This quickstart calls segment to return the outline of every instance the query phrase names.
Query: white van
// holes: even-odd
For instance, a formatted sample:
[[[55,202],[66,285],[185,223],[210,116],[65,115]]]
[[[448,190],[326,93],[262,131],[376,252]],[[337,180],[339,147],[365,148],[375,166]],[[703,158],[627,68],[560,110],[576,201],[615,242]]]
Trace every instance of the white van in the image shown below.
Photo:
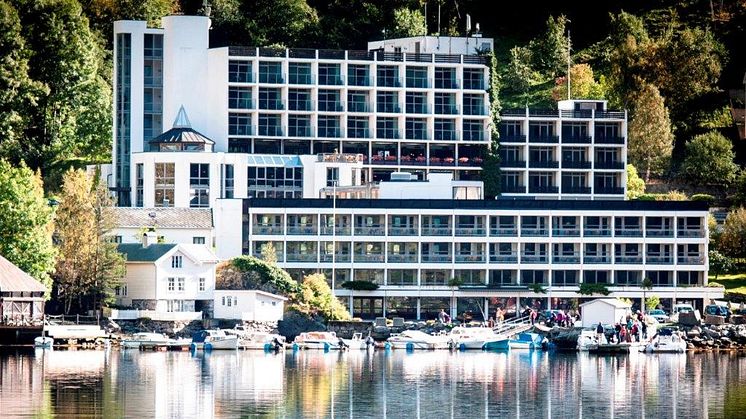
[[[670,316],[670,320],[673,322],[678,322],[678,317],[679,313],[686,312],[693,312],[694,310],[693,306],[689,303],[678,303],[673,306]]]

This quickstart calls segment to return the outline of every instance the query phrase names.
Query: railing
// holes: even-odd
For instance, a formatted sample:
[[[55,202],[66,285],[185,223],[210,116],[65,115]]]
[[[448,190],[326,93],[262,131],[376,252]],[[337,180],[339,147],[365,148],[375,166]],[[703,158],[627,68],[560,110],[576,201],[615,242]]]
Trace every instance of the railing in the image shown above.
[[[597,161],[594,163],[596,169],[618,170],[622,170],[625,168],[623,162],[617,161],[607,162],[609,161]]]
[[[319,128],[318,131],[318,136],[324,138],[339,138],[341,137],[341,133],[340,129],[324,128]]]
[[[465,91],[466,90],[485,90],[485,85],[483,81],[481,80],[468,80],[468,79],[463,82]]]
[[[318,153],[317,156],[317,162],[334,162],[355,163],[364,161],[363,154],[349,153]]]
[[[589,187],[567,187],[563,186],[562,188],[562,192],[566,194],[590,194],[591,192],[591,188]]]
[[[529,254],[521,253],[521,263],[547,263],[548,261],[548,255],[546,254]]]
[[[529,136],[529,142],[532,143],[559,143],[559,137],[554,135],[548,136],[535,136],[531,135],[533,136]]]
[[[533,109],[529,108],[529,116],[538,117],[557,117],[559,116],[559,112],[558,110],[548,109]]]
[[[624,193],[624,188],[620,187],[597,187],[595,191],[596,194],[604,194],[619,195],[623,195]]]
[[[257,235],[283,235],[283,226],[279,225],[268,226],[254,225],[252,228],[252,234]]]
[[[586,237],[609,237],[612,235],[610,229],[597,229],[588,228],[584,229],[583,234]]]
[[[348,227],[339,227],[333,228],[329,226],[322,226],[320,230],[320,235],[330,235],[349,236],[351,233],[351,227],[347,226]]]
[[[677,260],[679,265],[700,265],[704,264],[704,259],[705,259],[703,255],[693,255],[695,256],[687,255],[678,255]]]
[[[624,119],[625,117],[625,112],[621,111],[596,111],[594,115],[596,119]]]
[[[517,228],[507,227],[494,227],[490,229],[490,237],[517,237]]]
[[[263,136],[267,136],[280,137],[284,136],[283,132],[283,128],[278,126],[259,126],[258,135]]]
[[[590,169],[591,167],[591,162],[589,161],[566,160],[565,160],[563,160],[562,163],[562,168],[585,169]]]
[[[467,105],[463,106],[463,114],[466,115],[472,115],[479,116],[488,115],[488,109],[486,106],[480,105]]]
[[[429,227],[423,226],[421,230],[421,236],[452,236],[452,231],[450,227]]]
[[[444,80],[435,78],[435,88],[438,89],[459,89],[459,85],[457,81],[454,79],[448,79]]]
[[[455,262],[458,263],[484,263],[485,261],[485,256],[481,254],[479,255],[473,255],[471,254],[467,255],[463,255],[457,254],[455,257]]]
[[[584,263],[589,264],[606,264],[611,263],[612,259],[611,260],[611,256],[607,255],[600,255],[602,256],[594,255],[584,255],[583,260]]]
[[[516,253],[512,253],[510,254],[491,254],[489,257],[490,262],[495,263],[518,263],[518,257]]]
[[[314,76],[310,74],[300,75],[293,75],[291,74],[288,78],[288,83],[295,85],[310,85],[315,84],[313,80],[314,80]]]
[[[615,229],[615,231],[614,235],[617,237],[641,237],[643,236],[643,232],[641,228],[628,228],[626,229]]]
[[[555,237],[580,237],[580,229],[578,228],[554,228],[552,231],[552,235]]]
[[[525,117],[527,113],[526,109],[524,108],[515,108],[511,109],[509,108],[507,109],[503,109],[500,113],[501,116],[510,116]]]
[[[265,73],[259,72],[259,82],[269,84],[284,84],[285,80],[283,74],[271,73]]]
[[[434,133],[434,139],[436,140],[447,141],[458,141],[459,139],[459,134],[456,130],[448,131],[436,130]]]
[[[288,51],[288,56],[291,58],[314,59],[316,58],[316,49],[298,48],[290,48]]]
[[[458,111],[458,106],[454,105],[440,105],[436,104],[435,107],[435,114],[453,115],[458,114],[459,110]]]
[[[302,111],[314,111],[313,107],[314,101],[310,100],[297,100],[295,101],[289,101],[288,106],[289,110]]]
[[[347,131],[347,136],[350,138],[370,138],[370,131],[367,129],[360,129],[348,128]]]
[[[332,262],[349,263],[351,260],[351,253],[338,253],[332,259],[332,254],[320,254],[321,262]]]
[[[625,143],[625,138],[623,137],[600,137],[596,136],[594,139],[594,143],[597,144],[620,144],[620,145]]]
[[[431,80],[426,78],[422,78],[406,77],[405,81],[407,88],[430,88],[432,84]]]
[[[361,50],[347,50],[347,56],[348,60],[354,60],[373,61],[374,57],[373,51]]]
[[[341,112],[345,109],[344,108],[341,102],[320,101],[318,105],[319,111],[324,112]]]
[[[559,115],[563,118],[590,118],[594,115],[592,110],[561,110]]]
[[[485,236],[485,229],[482,227],[465,227],[457,226],[455,229],[455,236]]]
[[[559,162],[557,161],[535,161],[529,160],[529,168],[558,168],[559,166]]]
[[[284,108],[284,103],[280,100],[260,100],[259,103],[259,109],[264,110],[283,110]]]
[[[339,86],[344,85],[344,79],[341,75],[335,74],[330,75],[320,75],[318,78],[318,84],[324,86]]]
[[[526,141],[526,136],[524,135],[502,135],[501,133],[500,138],[500,142],[503,143],[525,143]]]
[[[555,186],[530,186],[529,188],[529,192],[532,193],[552,193],[554,194],[559,193],[559,187]]]
[[[387,257],[387,263],[418,263],[418,255],[414,254],[389,254]]]
[[[393,104],[377,103],[377,112],[382,113],[401,113],[401,107],[397,104]]]
[[[579,263],[580,261],[580,255],[577,253],[569,255],[556,254],[553,254],[552,258],[552,262],[555,263]]]
[[[286,253],[286,262],[317,262],[317,256],[315,252],[311,253]]]
[[[673,258],[671,255],[667,256],[652,256],[648,255],[647,257],[646,255],[646,263],[649,264],[663,265],[668,264],[673,264]]]
[[[590,144],[592,140],[590,136],[563,136],[561,142],[564,144]]]
[[[704,237],[704,230],[702,229],[678,229],[677,232],[677,236],[681,238],[699,238]]]
[[[348,101],[347,105],[348,109],[348,112],[371,112],[371,110],[369,104],[365,102],[360,102]]]
[[[524,193],[527,191],[526,190],[525,186],[521,185],[502,185],[500,191],[501,189],[501,193]]]
[[[365,76],[367,77],[348,76],[348,85],[351,86],[371,86],[371,84],[370,77]]]
[[[526,161],[520,160],[502,160],[500,164],[501,167],[508,168],[525,168],[526,166]]]
[[[429,63],[433,61],[433,55],[435,54],[425,53],[405,53],[405,61],[410,62],[424,62]]]
[[[524,237],[546,237],[550,234],[548,234],[548,229],[544,228],[540,228],[522,227],[521,230],[521,236]]]
[[[622,264],[641,264],[643,259],[641,255],[634,256],[626,255],[620,255],[616,254],[614,259],[615,263]]]
[[[388,87],[397,88],[402,87],[402,82],[400,78],[396,77],[379,77],[381,76],[377,77],[377,86],[380,87]]]
[[[354,234],[357,236],[384,236],[385,232],[384,227],[380,225],[376,226],[372,226],[354,227]]]
[[[461,55],[449,54],[434,54],[434,59],[435,63],[461,63]]]
[[[312,135],[312,128],[307,126],[302,126],[300,127],[289,127],[288,132],[288,136],[291,137],[311,137]]]
[[[183,321],[202,320],[203,316],[201,311],[195,312],[167,312],[152,310],[140,310],[136,309],[130,310],[111,309],[108,318],[112,320],[135,320],[143,318],[148,318],[155,321]]]
[[[451,255],[447,254],[422,254],[421,256],[421,260],[423,263],[444,262],[450,263],[452,258]]]
[[[317,228],[314,226],[287,226],[287,233],[285,234],[292,235],[317,235]]]
[[[283,48],[259,47],[259,57],[286,57],[287,53],[287,49]]]
[[[234,56],[251,57],[256,56],[256,47],[234,46],[229,46],[228,49],[228,56]]]
[[[229,125],[229,135],[239,135],[244,136],[253,135],[253,127],[250,125]]]
[[[418,229],[415,227],[389,227],[389,236],[418,236]]]
[[[649,228],[647,229],[646,230],[646,237],[673,237],[675,232],[671,229],[659,229]]]
[[[429,106],[430,105],[416,105],[408,104],[405,106],[406,112],[406,113],[411,114],[431,114],[431,110]]]
[[[382,254],[354,254],[354,262],[358,263],[363,262],[384,262],[384,255]]]

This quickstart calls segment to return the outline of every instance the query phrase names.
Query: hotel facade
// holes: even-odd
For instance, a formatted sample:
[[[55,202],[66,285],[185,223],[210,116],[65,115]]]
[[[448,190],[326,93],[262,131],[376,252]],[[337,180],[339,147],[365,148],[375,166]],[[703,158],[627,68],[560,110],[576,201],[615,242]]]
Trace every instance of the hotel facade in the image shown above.
[[[490,143],[489,66],[481,52],[492,49],[491,38],[420,37],[371,42],[365,52],[241,47],[209,48],[209,18],[200,16],[168,16],[158,30],[138,21],[115,22],[114,143],[111,185],[120,206],[212,208],[217,252],[222,260],[240,255],[258,255],[263,244],[274,243],[280,266],[299,279],[303,274],[322,271],[355,316],[370,317],[382,315],[426,319],[444,307],[455,316],[463,311],[490,313],[497,306],[564,306],[577,297],[581,283],[605,284],[615,297],[642,298],[642,279],[652,279],[652,291],[668,304],[681,298],[700,305],[722,296],[722,289],[707,287],[707,208],[699,203],[654,203],[625,201],[627,112],[608,110],[605,101],[579,100],[560,101],[556,110],[504,110],[500,118],[502,197],[485,202],[479,180],[481,165]],[[340,286],[351,279],[378,283],[376,291],[350,291]]]

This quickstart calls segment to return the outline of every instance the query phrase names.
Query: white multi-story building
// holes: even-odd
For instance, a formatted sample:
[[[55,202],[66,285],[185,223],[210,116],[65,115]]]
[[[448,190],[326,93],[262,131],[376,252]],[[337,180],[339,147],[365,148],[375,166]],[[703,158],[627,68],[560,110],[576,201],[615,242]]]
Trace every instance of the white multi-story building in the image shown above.
[[[158,243],[172,244],[181,243],[204,244],[210,247],[215,247],[215,237],[212,210],[208,208],[145,208],[113,207],[114,227],[110,234],[116,243],[141,243],[144,232],[150,231],[156,233]]]

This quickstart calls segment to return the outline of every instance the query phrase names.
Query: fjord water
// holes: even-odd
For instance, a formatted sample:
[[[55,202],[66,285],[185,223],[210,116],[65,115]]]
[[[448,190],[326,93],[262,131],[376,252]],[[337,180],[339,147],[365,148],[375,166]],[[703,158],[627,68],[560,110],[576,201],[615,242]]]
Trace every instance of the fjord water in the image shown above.
[[[274,354],[246,351],[215,351],[211,353],[118,351],[83,351],[16,349],[0,350],[0,417],[200,417],[364,417],[415,418],[540,417],[635,418],[743,417],[746,413],[746,356],[719,353],[598,356],[585,353],[549,353],[538,351],[514,351],[502,353],[398,352],[334,352],[308,351]]]

